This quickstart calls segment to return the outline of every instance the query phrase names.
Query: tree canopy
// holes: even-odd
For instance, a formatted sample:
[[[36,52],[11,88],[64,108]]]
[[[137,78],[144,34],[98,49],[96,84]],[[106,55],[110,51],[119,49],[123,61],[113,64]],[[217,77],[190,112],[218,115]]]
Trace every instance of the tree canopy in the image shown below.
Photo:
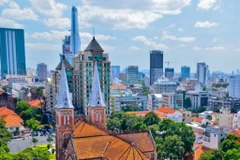
[[[10,141],[11,137],[11,134],[5,126],[6,122],[1,118],[0,119],[0,142],[4,143],[5,144]]]

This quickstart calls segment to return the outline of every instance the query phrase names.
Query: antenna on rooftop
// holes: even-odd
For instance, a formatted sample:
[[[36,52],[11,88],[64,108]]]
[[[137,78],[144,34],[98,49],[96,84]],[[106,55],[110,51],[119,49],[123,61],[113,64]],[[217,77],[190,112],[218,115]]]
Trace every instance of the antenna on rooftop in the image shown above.
[[[93,37],[95,37],[95,26],[93,24]]]

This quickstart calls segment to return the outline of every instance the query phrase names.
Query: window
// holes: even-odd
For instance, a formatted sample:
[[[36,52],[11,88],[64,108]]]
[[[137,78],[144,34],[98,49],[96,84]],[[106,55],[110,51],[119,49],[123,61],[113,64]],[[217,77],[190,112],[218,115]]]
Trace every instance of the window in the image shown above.
[[[99,121],[99,117],[97,116],[99,116],[97,111],[96,114],[96,121],[98,122]]]

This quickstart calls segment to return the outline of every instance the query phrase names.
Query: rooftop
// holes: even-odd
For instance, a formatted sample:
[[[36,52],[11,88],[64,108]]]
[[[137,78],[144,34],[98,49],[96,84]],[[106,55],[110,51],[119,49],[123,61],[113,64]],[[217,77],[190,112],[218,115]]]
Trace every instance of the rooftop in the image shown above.
[[[85,50],[86,51],[91,51],[91,52],[95,51],[104,52],[104,51],[95,38],[95,35],[92,40],[89,44]]]
[[[1,107],[0,110],[0,117],[6,122],[5,126],[8,127],[21,127],[23,122],[23,120],[13,111],[5,107]]]

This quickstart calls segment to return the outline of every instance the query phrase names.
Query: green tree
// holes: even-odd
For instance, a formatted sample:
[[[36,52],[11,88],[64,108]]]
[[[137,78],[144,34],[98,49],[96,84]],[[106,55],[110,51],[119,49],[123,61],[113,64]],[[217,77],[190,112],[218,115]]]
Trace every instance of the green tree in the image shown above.
[[[168,156],[168,157],[165,158],[176,159],[182,159],[184,155],[185,151],[184,146],[185,148],[185,145],[182,140],[178,135],[175,135],[171,136],[167,136],[164,143],[164,149]]]
[[[21,112],[20,115],[20,116],[24,121],[25,123],[27,120],[31,120],[30,119],[35,117],[36,113],[33,111],[35,110],[33,110],[30,108],[26,110]]]
[[[5,126],[6,122],[1,118],[0,119],[0,141],[1,141],[5,144],[11,140],[11,134]]]
[[[224,155],[224,160],[236,160],[234,159],[239,160],[240,158],[240,149],[238,148],[239,149],[234,148],[232,149],[227,151]]]
[[[41,123],[33,118],[31,118],[31,119],[26,121],[27,126],[34,131],[36,131],[38,128],[40,124]]]
[[[183,105],[183,107],[189,109],[187,108],[191,108],[191,101],[190,97],[188,97],[184,100]]]
[[[107,121],[107,126],[108,130],[118,133],[122,132],[121,131],[121,121],[116,117],[115,116],[112,120],[112,118],[108,120]]]
[[[148,126],[155,125],[153,124],[158,124],[160,122],[160,118],[153,112],[150,112],[146,114],[144,118],[144,123]]]
[[[199,160],[222,160],[224,155],[224,152],[222,150],[214,149],[216,150],[211,150],[203,153],[202,155],[201,153],[201,156]]]
[[[30,106],[27,101],[22,101],[22,100],[18,102],[17,101],[16,112],[19,114],[24,111],[28,110],[30,107]]]
[[[38,141],[38,139],[36,138],[32,138],[32,143],[35,145]]]
[[[4,153],[8,153],[10,151],[6,143],[4,143],[0,138],[0,155]]]
[[[148,129],[146,124],[142,122],[136,122],[134,125],[133,129],[136,131],[147,131],[147,129]]]
[[[224,140],[221,144],[221,147],[222,151],[227,152],[229,150],[234,149],[232,148],[237,148],[237,146],[238,146],[236,142],[228,139]]]

